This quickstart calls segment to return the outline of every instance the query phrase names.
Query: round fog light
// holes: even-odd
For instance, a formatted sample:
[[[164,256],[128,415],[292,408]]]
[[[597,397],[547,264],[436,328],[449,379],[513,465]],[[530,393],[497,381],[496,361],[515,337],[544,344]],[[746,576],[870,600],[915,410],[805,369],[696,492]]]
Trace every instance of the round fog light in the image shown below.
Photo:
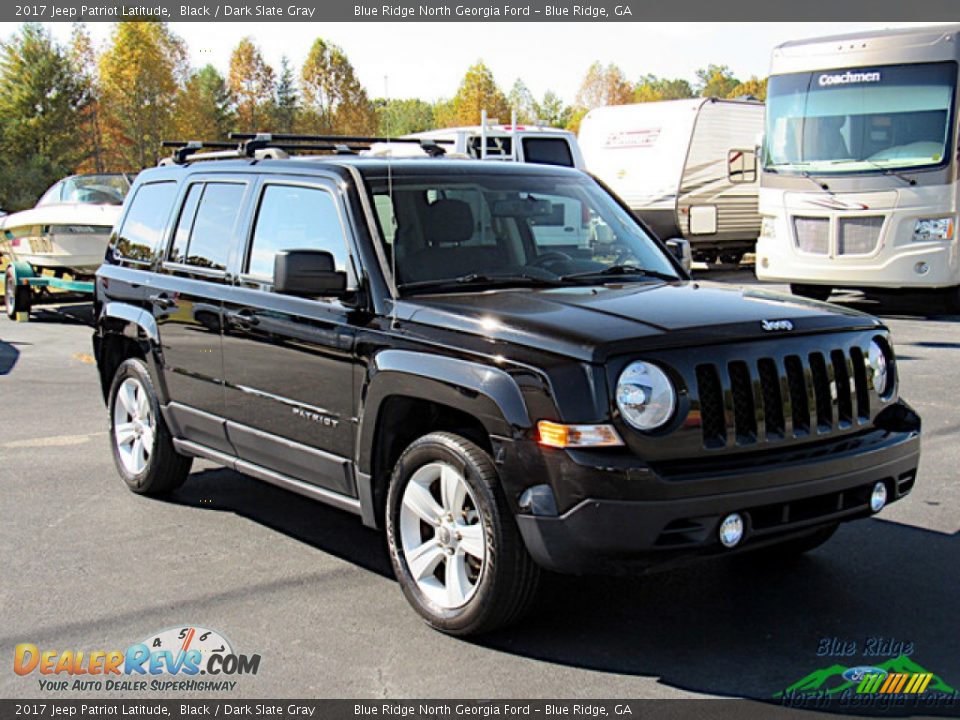
[[[739,544],[742,539],[744,532],[744,523],[742,517],[737,513],[732,513],[725,518],[720,525],[719,532],[719,538],[723,546],[728,548],[732,548]]]
[[[929,264],[923,261],[915,263],[915,272],[920,275],[924,275],[928,273],[930,269]]]
[[[876,513],[883,509],[887,501],[887,492],[886,485],[882,482],[877,482],[872,491],[870,498],[870,508],[872,512]]]

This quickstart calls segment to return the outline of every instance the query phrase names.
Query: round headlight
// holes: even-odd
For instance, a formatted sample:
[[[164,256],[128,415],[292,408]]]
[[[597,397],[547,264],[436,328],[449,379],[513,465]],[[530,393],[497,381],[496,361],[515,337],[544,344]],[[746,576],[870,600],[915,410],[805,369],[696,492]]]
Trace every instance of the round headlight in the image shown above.
[[[884,396],[887,394],[891,386],[892,380],[889,370],[887,355],[880,343],[875,340],[870,343],[868,354],[868,362],[873,374],[873,382],[874,388],[879,395]]]
[[[635,428],[646,431],[655,429],[665,424],[673,415],[676,405],[676,393],[672,384],[664,372],[654,365],[643,362],[634,362],[623,371],[617,384],[616,397],[617,406],[626,421]]]

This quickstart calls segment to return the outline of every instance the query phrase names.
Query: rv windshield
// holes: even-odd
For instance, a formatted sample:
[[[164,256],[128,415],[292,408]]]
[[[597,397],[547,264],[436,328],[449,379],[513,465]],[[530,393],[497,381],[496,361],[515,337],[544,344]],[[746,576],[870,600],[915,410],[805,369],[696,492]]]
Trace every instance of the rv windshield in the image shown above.
[[[772,172],[817,173],[881,172],[937,166],[948,160],[957,72],[956,62],[844,69],[773,76],[769,79],[764,156],[764,168]]]

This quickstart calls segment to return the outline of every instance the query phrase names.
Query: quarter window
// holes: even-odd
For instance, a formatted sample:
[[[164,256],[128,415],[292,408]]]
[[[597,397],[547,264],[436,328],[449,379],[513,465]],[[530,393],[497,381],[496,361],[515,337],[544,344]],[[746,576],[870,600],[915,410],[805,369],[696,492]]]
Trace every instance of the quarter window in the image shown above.
[[[343,228],[334,198],[329,192],[315,188],[271,184],[266,187],[261,198],[247,269],[249,274],[272,279],[275,255],[282,250],[309,249],[329,251],[334,257],[337,270],[346,271],[348,263],[346,241]]]
[[[167,221],[173,205],[177,189],[175,182],[157,182],[143,185],[138,189],[118,235],[116,251],[120,256],[133,260],[149,262],[162,243]]]

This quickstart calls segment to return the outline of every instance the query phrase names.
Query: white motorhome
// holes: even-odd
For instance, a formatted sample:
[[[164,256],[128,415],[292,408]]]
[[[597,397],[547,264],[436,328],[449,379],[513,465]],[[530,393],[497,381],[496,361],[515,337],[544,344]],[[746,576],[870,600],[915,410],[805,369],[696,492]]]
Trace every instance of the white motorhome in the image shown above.
[[[754,101],[699,98],[604,107],[591,110],[582,121],[578,138],[588,171],[594,174],[623,199],[625,203],[663,239],[681,237],[690,242],[695,260],[739,262],[745,252],[752,251],[760,228],[755,145],[763,131],[763,104]]]
[[[766,281],[789,282],[794,293],[825,300],[834,288],[873,289],[949,289],[950,305],[960,306],[960,266],[956,233],[958,202],[957,122],[956,111],[960,24],[929,27],[878,31],[787,43],[774,49],[768,91],[760,198],[763,226],[757,249],[756,277]]]

